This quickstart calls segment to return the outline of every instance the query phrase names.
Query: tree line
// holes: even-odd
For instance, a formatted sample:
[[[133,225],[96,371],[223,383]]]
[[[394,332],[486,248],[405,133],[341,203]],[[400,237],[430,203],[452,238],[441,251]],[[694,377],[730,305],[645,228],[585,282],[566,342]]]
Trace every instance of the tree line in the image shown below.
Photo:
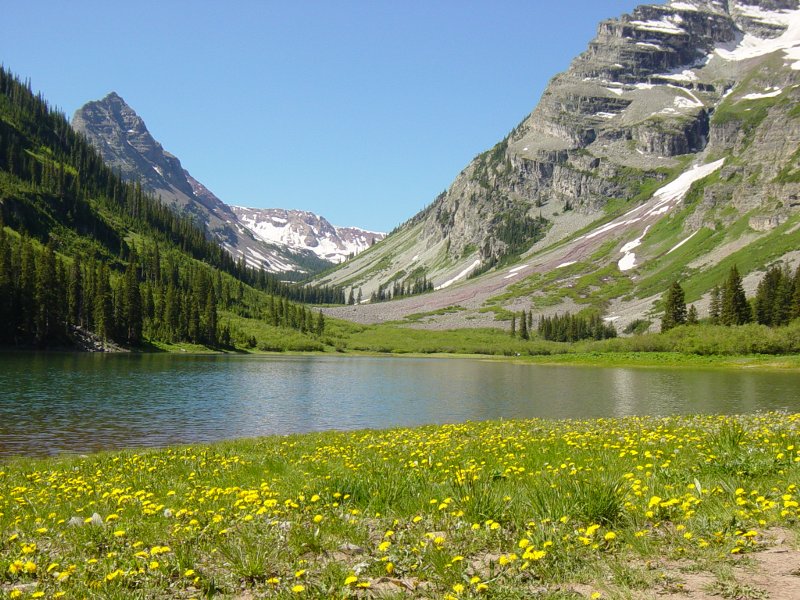
[[[748,301],[738,269],[734,264],[723,283],[714,287],[711,292],[709,307],[709,323],[728,326],[739,325],[752,322],[774,327],[785,325],[794,319],[800,318],[800,264],[793,274],[787,264],[782,267],[774,265],[769,268],[759,283],[754,297]],[[666,331],[679,325],[698,322],[696,306],[692,305],[687,308],[684,291],[678,282],[674,282],[664,296],[664,312],[660,330]]]
[[[551,317],[541,316],[537,319],[536,332],[541,339],[562,342],[574,342],[586,339],[600,340],[616,337],[617,333],[614,323],[605,321],[599,313],[593,312],[586,314],[573,314],[566,312],[562,315],[557,314]],[[534,321],[533,312],[524,310],[520,313],[512,315],[511,326],[511,336],[527,340],[532,337]]]
[[[382,302],[403,297],[425,293],[434,290],[433,282],[427,279],[426,275],[401,282],[397,281],[381,285],[370,295],[370,302]],[[361,291],[359,288],[359,295],[358,299],[353,298],[353,291],[352,288],[348,302],[351,304],[360,303]]]
[[[324,332],[325,323],[323,315],[276,296],[255,295],[250,287],[202,264],[192,264],[171,253],[163,256],[157,244],[144,246],[141,253],[131,248],[123,271],[116,273],[104,262],[93,259],[83,262],[78,256],[70,260],[57,255],[53,241],[41,248],[25,235],[13,241],[0,220],[0,344],[49,346],[69,343],[78,329],[93,333],[103,340],[134,346],[141,345],[145,339],[173,342],[190,342],[215,347],[229,347],[233,342],[229,325],[220,323],[219,309],[223,308],[240,315],[264,320],[273,325],[320,335]]]

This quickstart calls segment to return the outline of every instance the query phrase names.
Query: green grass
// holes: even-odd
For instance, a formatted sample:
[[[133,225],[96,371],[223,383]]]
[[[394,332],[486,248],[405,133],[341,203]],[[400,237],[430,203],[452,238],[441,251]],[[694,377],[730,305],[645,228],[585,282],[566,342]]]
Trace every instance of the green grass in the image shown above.
[[[414,322],[422,321],[430,317],[461,312],[467,310],[467,309],[459,305],[454,305],[435,310],[411,314],[405,317],[405,321]]]
[[[0,465],[0,598],[367,598],[580,598],[596,591],[609,598],[628,598],[638,589],[664,594],[681,586],[677,575],[659,565],[663,560],[682,565],[683,570],[716,574],[715,591],[723,595],[757,591],[746,581],[733,578],[734,559],[765,547],[772,527],[797,529],[800,474],[800,415],[771,413],[746,416],[697,416],[557,421],[495,421],[379,431],[314,433],[147,451],[129,451],[43,460],[19,459]],[[586,595],[576,597],[567,590],[580,584]]]

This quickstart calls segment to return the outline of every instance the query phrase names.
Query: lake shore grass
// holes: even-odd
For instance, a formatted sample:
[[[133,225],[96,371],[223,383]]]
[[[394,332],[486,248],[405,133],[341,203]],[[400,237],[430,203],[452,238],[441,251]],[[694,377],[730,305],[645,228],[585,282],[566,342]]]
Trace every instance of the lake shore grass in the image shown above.
[[[556,421],[492,421],[379,431],[329,432],[234,441],[211,445],[7,461],[0,467],[0,596],[7,598],[413,598],[642,598],[684,592],[703,582],[697,596],[765,598],[757,576],[763,549],[783,543],[782,562],[799,557],[793,543],[800,516],[800,414],[767,413],[743,416],[688,416]]]

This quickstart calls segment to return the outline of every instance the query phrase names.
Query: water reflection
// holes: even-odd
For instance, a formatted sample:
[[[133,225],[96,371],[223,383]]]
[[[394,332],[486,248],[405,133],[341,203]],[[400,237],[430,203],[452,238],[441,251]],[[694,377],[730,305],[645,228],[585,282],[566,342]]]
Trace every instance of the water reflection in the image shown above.
[[[462,359],[342,357],[235,357],[154,355],[0,354],[0,455],[91,451],[106,448],[153,446],[328,429],[376,428],[499,418],[583,418],[640,414],[705,413],[734,413],[773,409],[800,410],[800,373],[736,371],[553,367]]]

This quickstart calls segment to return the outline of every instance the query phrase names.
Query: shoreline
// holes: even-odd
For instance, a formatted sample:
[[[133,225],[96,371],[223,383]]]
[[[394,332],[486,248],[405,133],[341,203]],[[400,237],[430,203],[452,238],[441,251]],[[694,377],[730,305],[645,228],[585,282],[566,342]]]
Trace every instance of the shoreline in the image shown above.
[[[707,355],[673,352],[569,352],[550,354],[515,355],[481,354],[437,352],[384,352],[355,350],[339,351],[300,351],[296,350],[278,351],[246,350],[216,350],[197,347],[190,350],[179,348],[155,350],[130,350],[119,352],[88,352],[77,349],[63,348],[40,349],[32,348],[0,347],[0,354],[17,353],[35,355],[58,354],[130,356],[161,355],[185,356],[266,357],[292,356],[410,358],[466,359],[548,366],[567,366],[609,368],[728,369],[743,369],[774,371],[800,370],[800,354],[713,354]]]

